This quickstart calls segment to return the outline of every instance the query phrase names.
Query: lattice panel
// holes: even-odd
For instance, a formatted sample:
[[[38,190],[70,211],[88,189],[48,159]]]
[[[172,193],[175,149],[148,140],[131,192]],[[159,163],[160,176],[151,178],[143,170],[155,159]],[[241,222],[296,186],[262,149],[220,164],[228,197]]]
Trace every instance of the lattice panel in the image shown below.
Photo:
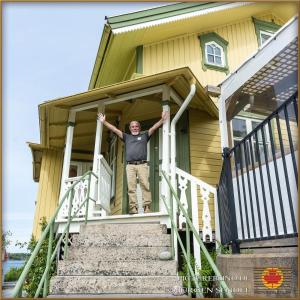
[[[296,40],[291,43],[272,60],[267,64],[257,73],[251,78],[246,83],[243,87],[241,92],[247,94],[257,95],[263,93],[283,80],[293,73],[297,72],[298,68],[298,41]],[[285,90],[276,94],[276,97],[273,97],[272,100],[284,101],[294,94],[297,90],[297,84],[295,83],[294,85],[290,86]]]

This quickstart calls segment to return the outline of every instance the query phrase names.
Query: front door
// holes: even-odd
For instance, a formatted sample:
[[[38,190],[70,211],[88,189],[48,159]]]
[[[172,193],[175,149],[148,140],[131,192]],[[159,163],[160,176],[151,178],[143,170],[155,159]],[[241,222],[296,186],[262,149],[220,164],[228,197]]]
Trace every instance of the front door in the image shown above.
[[[151,212],[159,212],[159,204],[160,190],[161,178],[160,174],[162,161],[162,126],[152,135],[148,143],[148,155],[147,159],[149,163],[149,174],[150,188],[152,196]],[[179,120],[176,126],[176,140],[177,162],[177,166],[185,171],[190,172],[189,138],[188,125],[188,112],[186,111]],[[125,171],[126,164],[124,164],[124,175],[123,194],[122,213],[127,214],[129,210],[128,201],[127,186],[126,169]],[[153,119],[140,122],[142,131],[148,130],[159,119]],[[137,199],[139,204],[142,204],[141,193],[139,186],[137,188]],[[127,123],[126,128],[126,132],[129,132]],[[124,152],[124,163],[125,161],[125,150]]]

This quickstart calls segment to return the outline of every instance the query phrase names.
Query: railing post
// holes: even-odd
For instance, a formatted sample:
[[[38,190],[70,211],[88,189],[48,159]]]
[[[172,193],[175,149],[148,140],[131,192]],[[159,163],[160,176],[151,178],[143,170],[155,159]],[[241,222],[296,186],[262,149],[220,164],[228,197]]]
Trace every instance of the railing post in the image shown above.
[[[53,238],[53,228],[54,224],[53,222],[50,226],[49,237],[48,243],[47,260],[46,265],[47,271],[45,280],[44,284],[43,293],[43,298],[46,298],[48,293],[49,277],[51,261],[52,248]]]
[[[236,213],[234,199],[233,185],[231,167],[231,153],[229,148],[225,147],[224,149],[223,147],[223,153],[222,155],[224,160],[223,160],[225,171],[225,178],[228,203],[230,215],[230,223],[231,239],[232,253],[235,254],[240,253],[240,250],[238,240],[237,242],[238,237],[237,228]],[[220,219],[222,214],[219,214]],[[222,221],[220,220],[220,224],[222,224]]]
[[[67,224],[67,229],[65,237],[64,254],[64,259],[66,259],[67,258],[68,248],[69,232],[71,220],[72,205],[73,201],[74,193],[74,187],[71,191],[69,201],[68,219]]]
[[[190,243],[190,235],[189,226],[187,222],[186,222],[185,226],[186,234],[186,245],[187,259],[190,263],[191,262],[191,258]],[[188,296],[191,297],[191,280],[190,275],[191,275],[188,268],[187,269],[188,290]],[[196,275],[197,276],[197,273],[195,273]],[[199,278],[196,278],[196,279],[197,280]]]
[[[90,198],[90,190],[91,178],[91,174],[89,174],[88,181],[87,197],[86,207],[85,218],[85,224],[87,224],[88,214],[89,203],[90,201],[89,202]]]

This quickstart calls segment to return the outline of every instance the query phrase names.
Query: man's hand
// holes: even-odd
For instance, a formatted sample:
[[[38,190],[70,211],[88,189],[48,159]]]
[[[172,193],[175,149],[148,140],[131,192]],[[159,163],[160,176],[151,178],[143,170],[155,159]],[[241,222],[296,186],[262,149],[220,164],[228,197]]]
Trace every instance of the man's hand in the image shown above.
[[[110,130],[112,131],[118,136],[122,139],[123,138],[123,134],[122,131],[117,128],[113,125],[106,121],[106,116],[102,113],[98,113],[97,115],[97,119]]]
[[[101,123],[104,123],[106,118],[105,115],[101,114],[103,113],[98,113],[97,115],[97,119],[100,120]]]
[[[148,131],[149,136],[151,136],[155,131],[156,130],[164,123],[165,123],[167,119],[168,119],[170,114],[168,113],[170,112],[164,111],[163,110],[161,117],[161,119],[151,127]]]
[[[170,114],[168,111],[163,111],[161,117],[163,123],[165,123],[165,121],[169,118]]]

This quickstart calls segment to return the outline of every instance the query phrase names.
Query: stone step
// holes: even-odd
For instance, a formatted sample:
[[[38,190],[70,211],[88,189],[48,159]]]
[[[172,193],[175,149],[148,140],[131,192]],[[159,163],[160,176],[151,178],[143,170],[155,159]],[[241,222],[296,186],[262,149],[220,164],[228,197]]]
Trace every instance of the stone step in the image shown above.
[[[73,294],[144,294],[173,294],[174,290],[177,296],[178,290],[182,288],[181,280],[176,276],[55,276],[50,281],[50,294],[54,295],[57,294],[61,295],[66,294],[70,295]]]
[[[116,247],[112,246],[106,247],[99,247],[79,248],[72,245],[69,249],[68,256],[67,260],[83,260],[84,262],[91,261],[111,261],[134,260],[145,260],[149,259],[154,260],[158,259],[161,252],[167,251],[171,251],[171,247]]]
[[[143,298],[157,299],[166,298],[173,298],[177,299],[186,298],[191,298],[186,295],[174,296],[176,295],[168,294],[70,294],[66,295],[62,294],[57,294],[59,295],[48,295],[47,298],[107,298],[122,299]]]
[[[104,261],[93,261],[89,262],[81,261],[72,261],[66,260],[64,261],[59,261],[58,263],[57,274],[61,276],[82,275],[107,276],[105,275],[114,276],[161,276],[165,276],[176,275],[177,267],[177,263],[173,260],[168,261],[152,260],[141,260],[137,262],[136,260],[116,261],[102,262]]]
[[[81,225],[80,229],[80,233],[91,234],[104,233],[108,234],[113,233],[139,233],[143,235],[148,234],[152,234],[167,233],[167,228],[165,224],[151,223],[106,223],[104,224],[93,224]]]
[[[126,246],[154,247],[161,246],[170,246],[171,244],[170,235],[166,234],[150,234],[144,235],[127,233],[122,235],[114,232],[112,233],[100,233],[96,235],[81,234],[73,237],[73,242],[74,247],[85,247],[83,248],[90,247],[117,246],[121,247]]]

